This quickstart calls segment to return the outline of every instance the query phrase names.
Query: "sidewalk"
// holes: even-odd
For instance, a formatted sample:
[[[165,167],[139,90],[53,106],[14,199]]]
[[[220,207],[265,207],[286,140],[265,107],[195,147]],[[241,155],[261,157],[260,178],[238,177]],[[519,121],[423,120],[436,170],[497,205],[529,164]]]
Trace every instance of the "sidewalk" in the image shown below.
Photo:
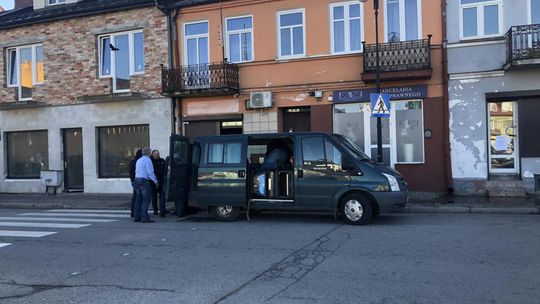
[[[405,210],[408,213],[488,213],[511,214],[540,214],[540,198],[519,198],[464,196],[448,196],[432,197],[412,194],[409,202]],[[131,194],[96,194],[74,193],[61,193],[56,195],[36,194],[6,194],[0,193],[0,208],[20,209],[18,208],[36,209],[128,209],[131,198]]]

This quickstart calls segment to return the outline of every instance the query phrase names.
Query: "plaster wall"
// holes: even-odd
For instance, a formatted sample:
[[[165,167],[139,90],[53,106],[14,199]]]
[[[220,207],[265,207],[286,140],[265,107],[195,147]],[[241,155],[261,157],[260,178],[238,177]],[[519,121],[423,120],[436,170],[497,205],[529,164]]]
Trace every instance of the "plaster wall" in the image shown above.
[[[453,177],[457,179],[464,178],[471,179],[487,179],[488,174],[487,151],[488,146],[487,137],[488,128],[487,123],[487,108],[486,93],[495,92],[505,92],[529,90],[538,88],[540,81],[540,74],[535,70],[516,72],[505,72],[504,76],[496,77],[473,78],[449,81],[449,121],[451,149],[452,169]],[[522,165],[522,172],[527,172],[526,161]]]
[[[0,111],[0,129],[2,133],[2,141],[0,141],[0,192],[18,193],[29,192],[45,192],[45,186],[41,185],[39,180],[33,179],[24,180],[12,179],[6,179],[7,172],[6,161],[5,132],[15,131],[48,130],[49,170],[63,170],[63,150],[61,129],[68,128],[82,128],[83,142],[84,192],[89,193],[130,193],[132,190],[129,178],[98,178],[97,165],[98,158],[97,151],[96,127],[139,124],[149,124],[150,148],[160,150],[161,155],[164,159],[168,154],[169,135],[171,134],[170,109],[170,98],[155,99],[62,106],[4,111]]]

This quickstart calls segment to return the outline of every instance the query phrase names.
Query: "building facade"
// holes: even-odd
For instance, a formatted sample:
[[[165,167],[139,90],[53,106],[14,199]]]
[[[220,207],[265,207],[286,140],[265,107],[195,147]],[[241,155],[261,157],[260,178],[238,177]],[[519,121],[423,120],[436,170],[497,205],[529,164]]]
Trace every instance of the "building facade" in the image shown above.
[[[540,127],[540,34],[540,0],[460,0],[447,2],[448,54],[450,131],[452,168],[455,192],[469,194],[488,194],[492,196],[520,196],[540,190],[540,146],[536,132]]]
[[[339,133],[348,136],[370,156],[377,158],[376,119],[370,117],[369,95],[376,91],[375,21],[373,2],[324,0],[320,1],[294,0],[236,0],[232,1],[179,1],[176,21],[178,65],[175,69],[163,68],[163,93],[176,99],[177,130],[189,136],[202,135],[299,131],[322,131]],[[445,192],[450,182],[447,122],[442,41],[443,36],[442,4],[440,0],[426,1],[381,0],[379,9],[380,73],[382,92],[391,94],[391,116],[382,120],[383,161],[406,175],[412,191]]]
[[[45,187],[40,181],[40,172],[46,170],[61,170],[63,179],[62,189],[66,191],[82,191],[90,193],[131,193],[128,169],[129,162],[138,149],[147,146],[162,150],[166,156],[168,149],[168,137],[172,131],[171,116],[171,99],[161,96],[161,62],[168,56],[167,17],[154,6],[154,1],[140,0],[98,1],[91,0],[79,1],[34,0],[32,5],[4,12],[0,17],[0,132],[0,192],[45,192]]]

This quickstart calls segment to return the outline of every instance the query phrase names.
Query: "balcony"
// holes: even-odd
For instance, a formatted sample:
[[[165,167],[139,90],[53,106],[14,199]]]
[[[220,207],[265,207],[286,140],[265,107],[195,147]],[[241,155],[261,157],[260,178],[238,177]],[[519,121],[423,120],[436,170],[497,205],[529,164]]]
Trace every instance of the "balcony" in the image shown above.
[[[379,43],[379,54],[380,80],[393,81],[402,80],[425,79],[431,78],[432,71],[431,62],[431,35],[426,39],[407,41],[383,43]],[[376,44],[366,44],[363,41],[363,55],[364,53],[362,80],[365,82],[372,82],[376,81]]]
[[[530,67],[540,66],[540,24],[534,24],[530,25],[512,26],[506,34],[505,36],[506,46],[506,63],[503,68],[507,69],[532,68]]]
[[[215,96],[231,95],[238,94],[239,90],[239,80],[238,65],[227,62],[216,63],[196,65],[184,66],[177,68],[167,68],[162,65],[162,94],[171,97],[192,97]]]

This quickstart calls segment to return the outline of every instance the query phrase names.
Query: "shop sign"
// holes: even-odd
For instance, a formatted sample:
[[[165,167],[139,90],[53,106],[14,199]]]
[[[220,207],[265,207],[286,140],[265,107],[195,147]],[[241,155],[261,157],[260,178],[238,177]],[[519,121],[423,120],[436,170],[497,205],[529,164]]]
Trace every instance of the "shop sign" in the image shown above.
[[[422,85],[418,86],[394,87],[385,88],[381,88],[381,93],[390,95],[391,100],[421,99],[427,98],[427,85]],[[333,102],[336,103],[369,102],[370,102],[370,94],[376,93],[376,88],[368,88],[370,89],[352,90],[347,90],[333,91]]]

